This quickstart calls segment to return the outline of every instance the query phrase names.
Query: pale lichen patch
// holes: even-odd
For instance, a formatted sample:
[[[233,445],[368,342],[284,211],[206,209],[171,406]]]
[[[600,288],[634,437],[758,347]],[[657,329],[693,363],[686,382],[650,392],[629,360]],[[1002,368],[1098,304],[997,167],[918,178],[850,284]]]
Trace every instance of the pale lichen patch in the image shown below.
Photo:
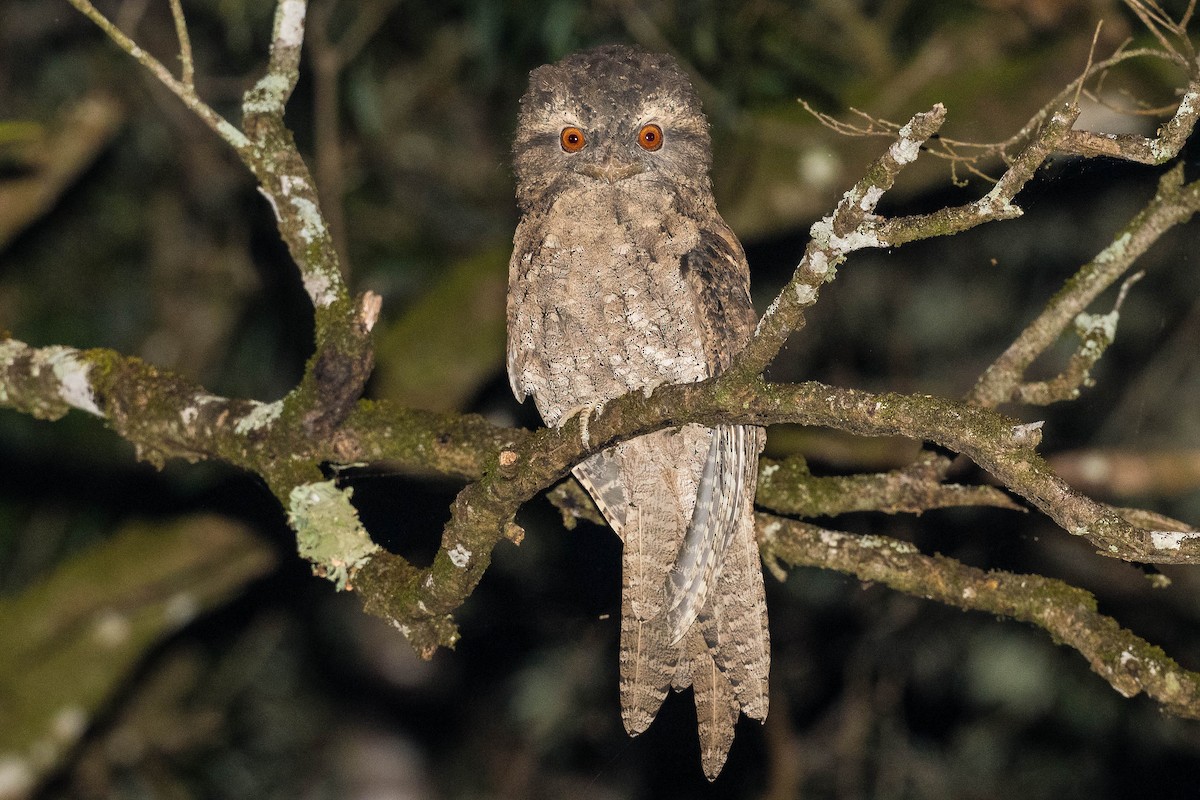
[[[1149,531],[1150,538],[1152,546],[1156,549],[1161,550],[1179,550],[1185,542],[1195,539],[1200,538],[1200,533],[1196,532],[1180,531]]]
[[[889,154],[898,166],[902,166],[915,161],[919,154],[922,141],[911,137],[911,122],[902,127],[899,132],[900,136],[889,148]]]
[[[299,47],[302,43],[304,31],[307,4],[299,0],[284,0],[279,7],[278,24],[276,35],[276,42],[280,45],[286,47]]]
[[[1111,344],[1115,340],[1119,317],[1119,312],[1114,310],[1104,314],[1079,313],[1074,320],[1074,326],[1078,335],[1083,339],[1098,334],[1107,344]],[[1100,346],[1092,338],[1086,342],[1085,348]]]
[[[96,403],[88,376],[92,365],[78,357],[78,352],[72,348],[51,345],[37,352],[35,360],[43,362],[50,367],[59,382],[58,394],[69,406],[89,412],[97,416],[104,416]]]
[[[833,227],[833,218],[831,214],[814,223],[810,229],[810,235],[815,244],[833,257],[831,266],[840,262],[840,257],[851,252],[862,249],[880,247],[881,243],[876,232],[868,225],[861,225],[841,236],[836,234]]]
[[[805,266],[806,271],[814,275],[823,276],[829,272],[830,268],[829,260],[824,252],[817,250],[812,253],[810,258],[807,259]]]
[[[245,435],[253,431],[267,427],[281,414],[283,407],[282,400],[269,403],[256,403],[254,408],[239,420],[235,425],[235,432],[240,435]]]
[[[1128,247],[1132,240],[1132,235],[1128,232],[1124,232],[1102,250],[1092,261],[1098,265],[1103,265],[1126,257]]]
[[[224,398],[205,393],[194,394],[193,403],[182,408],[179,413],[181,420],[185,426],[190,426],[198,420],[203,406],[218,402],[224,402]]]
[[[29,348],[28,346],[21,342],[9,339],[10,340],[0,341],[0,365],[6,366],[10,366],[14,363],[17,356]]]
[[[1178,109],[1178,115],[1190,115],[1194,110],[1194,105],[1199,98],[1200,100],[1200,94],[1194,91],[1187,91],[1181,99]]]
[[[291,90],[291,83],[286,76],[276,73],[269,73],[260,79],[246,95],[247,99],[243,104],[243,112],[247,117],[256,114],[270,113],[282,108],[285,98]]]
[[[327,276],[318,272],[309,272],[304,275],[303,282],[305,290],[316,308],[329,307],[336,299],[336,292]]]
[[[300,235],[307,244],[311,244],[320,238],[324,238],[328,234],[325,222],[316,203],[306,197],[292,196],[288,200],[295,210],[297,217],[301,223]]]
[[[323,575],[335,583],[338,589],[345,589],[353,572],[367,563],[371,556],[381,549],[370,538],[350,501],[352,490],[338,488],[332,480],[296,486],[289,496],[289,522],[296,533],[299,554],[314,563],[314,572]]]
[[[869,212],[874,211],[885,190],[881,187],[871,185],[864,193],[862,198],[859,203],[859,209]]]
[[[1011,436],[1014,443],[1020,446],[1031,447],[1036,447],[1041,441],[1041,432],[1044,425],[1044,421],[1038,421],[1016,425],[1011,428]]]
[[[833,531],[821,529],[819,533],[819,537],[822,544],[829,548],[836,548],[840,546],[845,537]]]
[[[455,567],[462,569],[466,568],[470,562],[472,555],[471,551],[466,548],[460,543],[448,552],[448,557]]]
[[[1003,183],[998,183],[982,197],[975,201],[974,206],[980,213],[1010,217],[1020,217],[1024,212],[1017,206],[1012,204],[1010,199],[1004,195],[1005,188]]]
[[[301,176],[287,175],[280,176],[280,188],[283,194],[289,197],[296,194],[298,191],[308,191],[308,187],[307,182]]]

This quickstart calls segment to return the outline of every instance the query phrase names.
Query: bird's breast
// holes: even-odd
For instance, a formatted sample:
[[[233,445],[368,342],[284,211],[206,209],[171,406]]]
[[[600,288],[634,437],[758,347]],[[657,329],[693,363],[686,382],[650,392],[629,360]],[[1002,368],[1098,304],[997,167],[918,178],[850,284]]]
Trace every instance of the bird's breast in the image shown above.
[[[558,201],[528,232],[528,250],[522,257],[525,269],[517,312],[527,334],[521,345],[529,348],[530,369],[541,373],[546,385],[535,394],[540,409],[550,424],[557,413],[608,400],[636,389],[648,389],[664,383],[689,383],[707,376],[695,301],[680,269],[681,257],[700,241],[698,223],[675,210],[671,197],[640,185],[628,190],[619,183],[564,191]]]

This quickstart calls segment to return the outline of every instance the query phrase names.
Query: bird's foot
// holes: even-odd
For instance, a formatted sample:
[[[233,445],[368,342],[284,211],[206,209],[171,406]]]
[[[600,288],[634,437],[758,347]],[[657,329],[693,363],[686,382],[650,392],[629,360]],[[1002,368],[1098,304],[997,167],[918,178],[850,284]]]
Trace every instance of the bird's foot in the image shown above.
[[[567,411],[560,419],[557,427],[561,427],[569,422],[572,417],[579,416],[581,444],[586,448],[590,447],[589,422],[593,415],[600,416],[606,404],[601,401],[593,403],[586,403]]]

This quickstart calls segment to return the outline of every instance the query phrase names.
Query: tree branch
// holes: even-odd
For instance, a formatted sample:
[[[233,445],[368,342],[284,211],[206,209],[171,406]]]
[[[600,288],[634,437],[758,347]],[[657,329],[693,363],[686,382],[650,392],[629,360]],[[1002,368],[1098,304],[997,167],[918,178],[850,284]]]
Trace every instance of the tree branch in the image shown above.
[[[513,519],[519,506],[566,475],[574,464],[614,443],[655,430],[691,423],[803,424],[828,427],[864,436],[904,436],[920,441],[931,441],[966,455],[1069,532],[1088,539],[1106,556],[1151,563],[1200,563],[1200,532],[1193,530],[1152,530],[1134,526],[1116,511],[1073,490],[1055,474],[1036,451],[1036,429],[986,409],[931,396],[869,393],[811,382],[788,385],[756,381],[748,386],[727,375],[688,386],[662,386],[647,397],[638,392],[614,400],[587,422],[589,437],[584,440],[581,420],[574,416],[562,428],[541,430],[499,452],[478,481],[465,487],[456,499],[433,566],[421,571],[395,562],[366,564],[358,580],[364,590],[375,596],[369,609],[400,625],[421,652],[452,643],[450,615],[474,589],[490,561],[491,549],[503,538],[520,538]]]
[[[757,527],[766,563],[781,561],[792,567],[811,566],[833,569],[913,595],[960,608],[1009,617],[1035,625],[1050,633],[1055,640],[1081,652],[1095,672],[1126,698],[1144,692],[1174,715],[1200,720],[1200,673],[1183,669],[1162,651],[1098,612],[1095,598],[1087,592],[1051,578],[977,569],[943,556],[925,556],[909,543],[879,536],[857,536],[765,514],[757,514]]]
[[[1183,184],[1183,164],[1167,172],[1161,179],[1155,196],[1093,260],[1081,268],[1050,301],[1038,317],[1030,323],[997,360],[985,370],[967,397],[968,402],[989,407],[1013,399],[1026,370],[1098,296],[1124,274],[1141,255],[1169,229],[1189,220],[1200,208],[1200,182]],[[1115,336],[1115,318],[1112,329]]]
[[[901,170],[917,158],[922,144],[940,128],[947,112],[940,103],[927,112],[918,114],[899,130],[897,140],[867,170],[863,178],[844,194],[834,211],[810,228],[811,239],[792,277],[770,305],[759,322],[751,340],[741,354],[733,360],[727,371],[747,378],[761,373],[775,357],[789,336],[804,326],[803,310],[816,303],[821,285],[836,278],[836,269],[854,250],[883,246],[878,233],[879,218],[873,213],[883,194],[892,187]]]
[[[860,511],[876,511],[890,514],[905,513],[920,514],[928,510],[953,507],[986,506],[1018,511],[1025,510],[1001,490],[990,486],[970,486],[942,483],[943,475],[936,456],[928,454],[926,458],[904,468],[884,473],[829,477],[813,477],[804,458],[794,457],[781,461],[761,459],[755,504],[775,512],[803,517],[831,516]]]
[[[1144,272],[1139,272],[1128,278],[1122,286],[1112,310],[1106,314],[1079,313],[1074,320],[1075,332],[1079,339],[1079,346],[1062,372],[1050,380],[1025,383],[1013,389],[1012,400],[1029,405],[1047,405],[1054,402],[1077,399],[1081,388],[1094,385],[1089,373],[1115,339],[1120,309],[1130,287],[1144,276]]]

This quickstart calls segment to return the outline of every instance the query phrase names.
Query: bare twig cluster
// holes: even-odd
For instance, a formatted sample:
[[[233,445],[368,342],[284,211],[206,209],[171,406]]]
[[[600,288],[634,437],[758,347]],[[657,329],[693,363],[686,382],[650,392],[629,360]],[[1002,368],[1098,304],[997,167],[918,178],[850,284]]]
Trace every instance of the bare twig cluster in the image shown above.
[[[938,136],[928,149],[929,153],[950,163],[954,180],[958,182],[958,169],[991,182],[995,180],[985,172],[987,163],[997,159],[1010,166],[1040,138],[1049,121],[1066,106],[1078,109],[1081,97],[1101,105],[1110,106],[1100,92],[1113,68],[1130,61],[1142,59],[1164,62],[1180,70],[1186,80],[1180,102],[1165,108],[1136,107],[1115,109],[1121,114],[1171,116],[1154,138],[1131,134],[1115,134],[1069,129],[1052,145],[1055,153],[1088,156],[1106,156],[1152,165],[1163,164],[1175,157],[1194,127],[1196,103],[1200,101],[1200,85],[1196,73],[1196,54],[1186,31],[1194,13],[1194,3],[1190,2],[1178,20],[1173,19],[1155,3],[1141,0],[1127,0],[1127,4],[1159,44],[1158,48],[1131,48],[1128,40],[1122,43],[1111,56],[1097,61],[1091,55],[1081,75],[1045,104],[1015,133],[1002,141],[987,143],[964,141]],[[803,107],[825,126],[844,136],[872,136],[895,138],[901,125],[852,108],[858,122],[850,123],[821,112],[802,99]]]
[[[170,90],[238,154],[270,204],[315,311],[316,343],[302,380],[284,399],[272,403],[216,397],[192,382],[115,351],[29,346],[14,339],[0,341],[0,405],[51,419],[74,407],[102,418],[156,464],[167,458],[218,459],[261,475],[287,510],[301,549],[320,574],[361,593],[366,609],[387,619],[424,655],[457,641],[452,615],[478,584],[500,539],[521,540],[514,518],[520,505],[562,479],[584,457],[625,438],[689,422],[801,423],[868,435],[897,435],[938,444],[969,458],[993,476],[1004,489],[947,484],[948,458],[926,451],[907,467],[882,474],[816,479],[800,461],[762,462],[760,530],[764,555],[773,571],[800,564],[839,570],[919,596],[1030,622],[1081,652],[1097,672],[1125,696],[1145,691],[1172,713],[1200,718],[1200,678],[1101,614],[1088,594],[1053,580],[980,571],[947,558],[924,556],[905,543],[875,537],[870,540],[794,520],[861,510],[910,513],[960,504],[1019,509],[1018,497],[1110,557],[1154,563],[1200,563],[1200,532],[1180,522],[1097,502],[1066,484],[1037,453],[1040,424],[1022,424],[993,410],[1000,403],[1042,404],[1076,397],[1117,330],[1121,299],[1105,314],[1086,311],[1103,291],[1123,281],[1122,297],[1135,279],[1128,272],[1149,246],[1200,209],[1200,182],[1185,183],[1181,167],[1165,173],[1154,198],[1073,278],[981,376],[963,400],[855,391],[814,383],[770,384],[761,377],[789,336],[803,328],[805,311],[852,253],[866,248],[889,248],[1020,216],[1016,197],[1051,154],[1099,155],[1158,165],[1175,157],[1200,115],[1200,67],[1185,32],[1193,7],[1175,21],[1146,0],[1127,0],[1160,44],[1160,49],[1125,49],[1095,62],[1006,142],[974,148],[937,136],[948,111],[939,104],[898,126],[869,119],[854,132],[887,135],[892,142],[830,213],[812,226],[809,244],[793,275],[760,321],[754,336],[724,375],[703,383],[622,397],[584,423],[576,416],[559,429],[532,432],[499,428],[475,416],[426,414],[360,398],[373,361],[369,334],[381,311],[378,296],[350,297],[314,183],[283,121],[284,106],[296,82],[307,8],[305,0],[279,0],[267,72],[244,99],[241,128],[220,117],[197,94],[187,24],[179,0],[171,0],[181,67],[177,77],[85,0],[70,1]],[[322,478],[321,463],[380,460],[411,470],[465,478],[433,564],[424,570],[378,548],[358,520],[348,490]],[[1115,65],[1134,57],[1165,59],[1187,75],[1182,98],[1155,138],[1076,131],[1079,95]],[[876,209],[897,176],[926,149],[974,172],[985,157],[998,156],[1005,166],[990,191],[970,203],[916,216],[884,217]],[[1060,375],[1046,382],[1026,379],[1028,366],[1072,327],[1080,343]]]

